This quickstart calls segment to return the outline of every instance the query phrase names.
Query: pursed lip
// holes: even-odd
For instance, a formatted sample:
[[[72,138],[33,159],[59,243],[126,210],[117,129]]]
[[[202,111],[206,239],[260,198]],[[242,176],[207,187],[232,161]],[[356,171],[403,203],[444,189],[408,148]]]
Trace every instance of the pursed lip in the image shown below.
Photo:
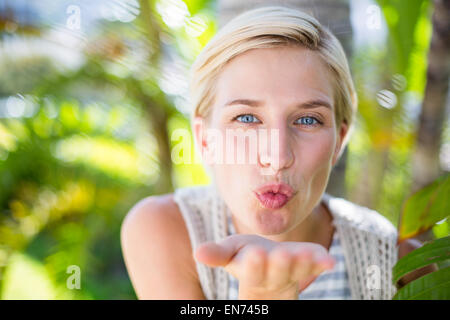
[[[275,183],[271,182],[273,183],[267,183],[256,189],[254,191],[256,194],[261,195],[268,192],[285,194],[284,195],[288,198],[288,200],[293,196],[294,192],[294,190],[288,185],[284,183]]]

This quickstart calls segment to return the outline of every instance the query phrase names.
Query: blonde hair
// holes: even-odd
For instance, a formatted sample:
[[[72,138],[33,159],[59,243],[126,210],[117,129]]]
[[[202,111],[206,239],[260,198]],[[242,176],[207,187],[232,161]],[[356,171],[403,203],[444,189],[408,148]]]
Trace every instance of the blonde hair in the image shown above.
[[[341,153],[348,142],[353,126],[353,119],[357,109],[357,97],[345,53],[338,39],[326,28],[321,25],[316,19],[301,11],[289,7],[273,6],[266,6],[247,11],[237,16],[220,29],[204,48],[192,65],[190,72],[190,102],[193,109],[191,117],[199,116],[207,119],[214,103],[217,80],[222,70],[231,59],[251,49],[296,45],[316,51],[325,63],[330,71],[334,93],[335,115],[338,129],[343,121],[348,125],[349,129],[341,148]]]

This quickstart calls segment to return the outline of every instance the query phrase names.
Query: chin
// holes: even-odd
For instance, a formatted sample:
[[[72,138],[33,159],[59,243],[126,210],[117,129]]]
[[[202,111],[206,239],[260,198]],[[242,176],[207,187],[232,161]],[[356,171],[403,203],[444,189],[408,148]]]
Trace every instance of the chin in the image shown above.
[[[257,233],[263,235],[276,235],[281,234],[289,230],[291,219],[291,214],[286,206],[275,210],[262,208],[254,212],[255,213],[251,216],[252,222],[251,220],[252,229]]]

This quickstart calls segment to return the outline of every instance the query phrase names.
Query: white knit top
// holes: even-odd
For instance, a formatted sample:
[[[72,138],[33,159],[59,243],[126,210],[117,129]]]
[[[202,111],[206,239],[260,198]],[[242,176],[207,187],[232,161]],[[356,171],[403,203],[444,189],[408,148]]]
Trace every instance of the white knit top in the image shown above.
[[[397,231],[390,221],[374,210],[355,204],[347,200],[323,193],[322,200],[332,214],[335,228],[330,254],[334,254],[337,261],[334,269],[323,272],[304,290],[299,294],[299,299],[391,299],[396,292],[396,288],[392,281],[392,269],[398,259]],[[178,205],[187,227],[192,247],[194,252],[202,242],[219,241],[235,231],[230,229],[229,218],[232,214],[212,183],[211,185],[179,188],[175,190],[174,199]],[[210,300],[237,299],[236,282],[222,267],[212,268],[201,263],[195,262],[200,281],[205,297]]]

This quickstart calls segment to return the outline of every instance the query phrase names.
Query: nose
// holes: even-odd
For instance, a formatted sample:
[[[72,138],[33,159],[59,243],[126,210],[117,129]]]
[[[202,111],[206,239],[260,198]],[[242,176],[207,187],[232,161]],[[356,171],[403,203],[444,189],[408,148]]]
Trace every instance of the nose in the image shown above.
[[[258,160],[260,167],[264,170],[264,174],[276,175],[279,171],[285,170],[291,167],[295,159],[291,141],[288,134],[288,129],[282,126],[278,126],[270,129],[260,129],[259,138],[259,147]]]

